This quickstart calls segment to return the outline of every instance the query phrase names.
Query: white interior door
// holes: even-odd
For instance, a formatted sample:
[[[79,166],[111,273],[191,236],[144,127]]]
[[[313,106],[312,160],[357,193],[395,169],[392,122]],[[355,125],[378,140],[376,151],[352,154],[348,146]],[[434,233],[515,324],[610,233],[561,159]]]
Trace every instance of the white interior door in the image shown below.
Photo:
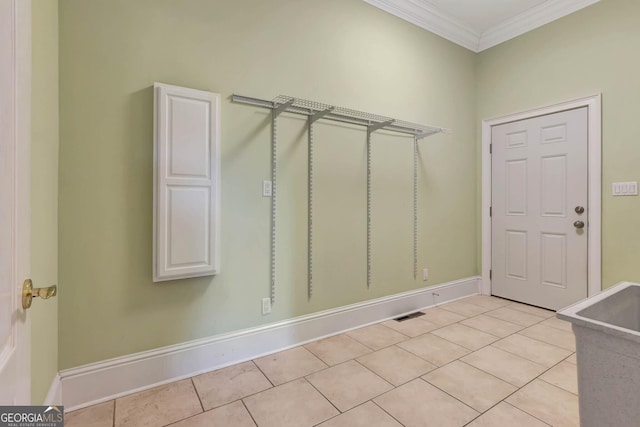
[[[492,294],[498,296],[542,307],[556,310],[587,297],[588,169],[588,109],[585,107],[492,127]]]
[[[21,306],[22,281],[29,276],[29,228],[30,218],[29,209],[30,187],[29,179],[30,105],[30,3],[26,0],[0,0],[0,404],[30,404],[30,377],[29,328],[26,315]]]

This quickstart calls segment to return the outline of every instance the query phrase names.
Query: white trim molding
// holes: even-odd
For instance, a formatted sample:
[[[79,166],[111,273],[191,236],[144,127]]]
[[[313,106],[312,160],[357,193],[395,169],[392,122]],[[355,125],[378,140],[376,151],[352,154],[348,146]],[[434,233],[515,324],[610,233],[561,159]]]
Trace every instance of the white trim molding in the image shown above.
[[[416,0],[363,0],[367,3],[442,37],[468,49],[477,53],[481,35],[475,31],[466,24],[438,8],[424,1]]]
[[[374,6],[444,38],[477,53],[497,45],[589,6],[601,0],[548,0],[541,4],[512,17],[480,33],[469,25],[447,12],[433,5],[427,0],[363,0]],[[478,2],[478,7],[483,7],[482,2]]]
[[[594,296],[601,292],[602,283],[601,270],[601,234],[602,212],[601,207],[602,187],[602,102],[601,94],[523,112],[482,121],[482,215],[482,276],[481,294],[491,295],[491,282],[490,278],[491,262],[491,219],[489,212],[491,205],[491,160],[490,147],[492,134],[491,127],[497,125],[584,107],[588,107],[588,210],[589,214],[588,253],[588,296]]]
[[[476,52],[480,52],[490,48],[559,19],[596,3],[601,0],[549,0],[539,6],[532,8],[521,14],[515,16],[489,29],[482,34],[479,40]]]
[[[129,355],[66,370],[60,372],[65,410],[70,411],[164,384],[256,358],[367,325],[398,317],[419,310],[479,293],[480,277],[472,277],[324,311],[255,328],[216,336]]]
[[[55,405],[62,405],[62,386],[61,379],[59,373],[57,373],[53,379],[48,392],[42,405],[50,406]]]

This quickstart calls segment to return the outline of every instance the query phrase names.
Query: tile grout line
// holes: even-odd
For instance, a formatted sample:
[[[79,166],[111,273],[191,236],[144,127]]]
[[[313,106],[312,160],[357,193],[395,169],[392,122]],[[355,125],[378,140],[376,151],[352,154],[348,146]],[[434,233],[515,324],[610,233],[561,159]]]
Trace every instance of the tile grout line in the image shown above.
[[[392,384],[388,381],[377,374],[362,364],[354,358],[342,363],[346,363],[352,361],[356,363],[371,373],[375,376],[391,386],[391,389],[383,392],[367,400],[368,401],[372,400],[382,395],[391,391],[397,387]],[[358,405],[343,412],[335,406],[331,400],[310,381],[307,377],[313,374],[313,373],[303,377],[306,381],[312,385],[320,394],[334,406],[338,411],[341,414],[345,413],[367,402],[366,401]]]
[[[163,424],[163,427],[168,427],[184,421],[198,416],[203,414],[207,412],[208,411],[205,411],[201,400],[194,382],[193,381],[193,377],[189,377],[189,379],[198,399],[202,412],[195,414],[190,415],[186,417],[172,422],[168,424]],[[185,381],[186,379],[184,380],[179,380],[181,381]],[[169,383],[172,384],[174,383]]]
[[[511,396],[519,391],[537,379],[538,379],[547,372],[555,367],[573,355],[576,352],[571,352],[571,354],[567,356],[553,365],[548,368],[537,376],[525,384],[521,387],[516,386],[506,381],[499,378],[492,374],[480,369],[481,368],[476,368],[499,380],[516,387],[516,390],[515,390],[504,398],[489,408],[485,411],[481,412],[471,408],[475,411],[480,413],[475,419],[479,417],[487,412],[492,409],[500,403],[504,401],[505,403],[510,404],[506,400]],[[520,330],[515,332],[500,339],[471,352],[471,354],[484,348],[490,346],[494,343],[501,340],[517,334],[523,330],[531,327],[549,319],[540,317],[542,316],[537,316],[541,318],[541,320],[528,326],[518,325],[524,327]],[[434,371],[450,364],[455,361],[460,361],[470,366],[472,366],[465,362],[460,359],[469,355],[467,354],[451,361],[441,366],[438,366]],[[421,376],[419,378],[442,391],[453,398],[466,405],[470,407],[469,405],[465,403],[441,389],[435,385],[425,380]],[[525,335],[521,335],[534,340],[566,351],[571,351],[566,349],[532,338]],[[467,319],[475,317],[479,315],[487,313],[490,311],[496,310],[503,307],[498,307],[500,308],[490,310],[473,316],[468,316],[464,319],[451,324],[462,322]],[[541,366],[546,368],[546,366],[541,365],[535,362],[523,357],[512,353],[505,350],[502,350],[508,353]],[[538,420],[538,418],[531,414],[518,407],[511,405],[517,409],[529,415]],[[574,394],[562,388],[549,383],[541,379],[540,380],[557,388],[561,390],[567,391],[569,393]],[[447,338],[439,337],[444,339],[453,344],[460,346],[461,345],[446,339]],[[520,312],[528,314],[536,316],[530,313],[523,311]],[[506,321],[506,320],[501,319],[493,317],[496,319]],[[540,421],[546,424],[548,424],[541,420]],[[454,313],[460,315],[460,313]],[[447,311],[454,312],[449,310]],[[432,331],[427,333],[434,332]],[[467,348],[462,346],[460,347]],[[473,328],[477,330],[479,329]],[[473,420],[469,421],[472,422]]]
[[[187,420],[194,418],[207,412],[209,411],[203,411],[203,412],[185,417],[185,418],[175,421],[169,424],[163,424],[163,427],[169,427]],[[227,405],[223,405],[220,407],[225,406]],[[214,408],[217,409],[219,408]]]
[[[457,362],[463,363],[468,366],[478,370],[486,374],[491,376],[496,379],[504,383],[512,386],[516,388],[514,392],[520,389],[521,387],[501,378],[493,374],[475,366],[461,359],[456,359]],[[467,356],[462,356],[465,357]]]
[[[193,387],[199,402],[203,413],[206,412],[204,408],[202,400],[199,394],[194,382],[193,377],[191,377],[189,378]]]
[[[544,374],[558,365],[573,355],[576,352],[572,352],[572,353],[564,358],[560,361],[548,368],[537,376],[532,379],[520,387],[513,384],[517,389],[511,393],[485,411],[479,414],[474,420],[478,418],[492,409],[502,402],[512,406],[517,409],[524,413],[545,424],[550,425],[532,414],[516,406],[512,405],[505,400],[507,399],[537,379],[547,382],[539,378]],[[523,326],[523,328],[519,330],[500,339],[505,339],[513,335],[517,334],[523,330],[535,325],[539,324],[549,319],[547,318],[541,318],[543,319],[533,324],[528,326],[518,325],[519,326]],[[538,365],[546,368],[546,366],[541,365],[538,363],[531,360],[502,349],[495,347],[500,350],[504,351],[512,355],[520,358],[524,360],[529,361]],[[546,343],[542,341],[522,335],[528,338],[550,345],[557,348],[562,348],[552,344]],[[476,368],[502,381],[507,382],[503,380],[490,373],[483,370],[479,368]],[[465,355],[460,358],[456,359],[461,361],[463,363],[467,363],[461,360]],[[492,343],[485,346],[480,349],[493,345]],[[561,388],[551,384],[553,386],[563,390],[565,390]],[[506,321],[506,320],[493,317],[496,319]],[[525,311],[521,311],[524,313],[531,314]],[[472,420],[467,424],[467,425],[474,421]],[[462,322],[462,320],[456,323]],[[562,349],[568,351],[570,350]],[[489,312],[485,312],[484,314]],[[510,384],[512,383],[506,382]],[[436,387],[438,386],[433,385]],[[518,309],[513,309],[516,310]],[[476,316],[471,316],[474,317]],[[537,316],[540,317],[542,316]],[[509,322],[512,323],[514,322]],[[442,365],[445,366],[447,365]],[[474,365],[469,365],[472,366]]]
[[[240,401],[247,412],[252,420],[255,426],[258,426],[258,424],[253,415],[244,401],[244,398],[238,400]]]
[[[538,377],[536,378],[543,382],[544,382],[549,385],[550,385],[559,389],[567,392],[577,397],[578,397],[578,394],[574,393],[573,392],[568,390],[563,387],[553,384],[542,378]],[[560,363],[564,362],[564,360],[560,362],[559,361],[558,365],[555,365],[554,368],[558,366]],[[543,372],[540,376],[544,375],[544,373]]]
[[[392,384],[392,383],[384,378],[383,379],[389,383],[395,388],[400,387],[410,382],[439,368],[439,366],[401,347],[395,344],[394,345],[386,348],[395,347],[399,350],[407,353],[411,356],[413,356],[430,365],[434,367],[426,372],[401,383],[397,385]],[[371,369],[358,360],[356,359],[352,359],[365,366],[364,367],[368,369],[378,376],[382,378],[382,376]],[[359,358],[367,356],[368,355],[359,356]]]
[[[461,362],[473,367],[502,381],[512,385],[518,388],[522,387],[508,381],[498,377],[494,374],[472,364],[461,359],[468,356],[471,354],[460,357],[462,358],[456,359]],[[497,347],[493,347],[498,350],[503,351],[508,354],[540,367],[547,369],[546,366],[540,364],[518,355],[508,352]],[[563,359],[562,361],[558,362],[559,364],[566,359]],[[545,370],[540,375],[544,374]],[[490,346],[485,346],[484,348],[488,347]],[[556,365],[552,366],[555,367]],[[552,368],[547,368],[550,369]]]
[[[493,345],[494,343],[507,338],[514,335],[519,334],[525,337],[554,347],[566,351],[570,351],[575,354],[575,351],[573,351],[560,347],[556,345],[539,340],[535,338],[530,337],[526,335],[520,334],[522,331],[547,320],[549,319],[547,318],[541,318],[542,320],[527,326],[519,325],[518,323],[518,326],[524,326],[520,330],[499,339],[499,340],[482,347],[479,349],[474,351],[477,351],[481,349],[490,345]],[[502,320],[510,323],[514,323],[515,322],[511,322],[491,316],[495,319]],[[522,311],[522,313],[531,314],[531,313],[526,312]],[[506,350],[502,351],[506,351],[511,354],[515,354]],[[468,317],[466,320],[469,318],[475,317],[477,316]],[[464,320],[460,320],[458,323],[462,322]],[[538,316],[534,315],[534,316],[538,317],[542,317]],[[489,312],[485,312],[484,314],[485,314]],[[521,357],[523,356],[515,355]],[[479,329],[473,328],[477,330]],[[570,357],[570,354],[569,356],[566,357]],[[492,311],[494,310],[489,310]],[[445,339],[447,338],[442,338]]]
[[[316,427],[322,424],[330,421],[346,413],[347,412],[344,413],[340,411],[334,406],[335,409],[338,410],[338,414],[334,415],[327,419],[319,422],[312,426]],[[357,408],[367,403],[369,401],[367,401],[350,409],[349,411]],[[318,392],[320,391],[316,389]],[[324,395],[322,396],[326,398]]]
[[[465,317],[464,319],[448,324],[426,333],[412,338],[411,339],[426,335],[427,334],[431,334],[447,341],[451,343],[471,351],[472,352],[455,359],[441,366],[437,366],[433,371],[434,371],[450,364],[455,361],[459,361],[473,367],[473,366],[461,360],[464,357],[491,345],[499,341],[520,333],[522,331],[533,326],[541,323],[549,319],[525,311],[521,311],[514,308],[512,309],[516,311],[540,318],[540,320],[530,325],[522,325],[492,316],[486,313],[503,308],[508,307],[508,305],[504,305],[472,316],[466,316],[460,313],[449,310],[447,310],[441,306],[436,306],[436,308],[440,308],[452,313]],[[458,323],[471,328],[477,331],[483,332],[492,335],[471,326],[460,323],[471,318],[479,316],[480,315],[486,315],[498,320],[499,320],[514,324],[522,327],[521,329],[504,337],[496,337],[499,339],[475,350],[471,350],[459,344],[439,336],[431,333],[437,330]],[[514,391],[492,406],[485,411],[478,411],[459,399],[426,380],[422,378],[425,374],[416,378],[422,380],[435,387],[461,403],[479,413],[478,416],[474,418],[474,420],[492,409],[500,403],[504,401],[505,403],[510,404],[505,400],[543,375],[574,354],[576,352],[571,352],[571,354],[567,356],[560,361],[551,366],[534,378],[520,387],[501,379],[494,375],[479,368],[476,368],[498,380],[516,387]],[[502,349],[495,347],[510,354],[530,362],[534,363],[539,366],[546,368],[547,367],[531,360]],[[520,334],[523,336],[528,338],[551,346],[560,349],[567,351],[571,350],[564,349],[553,344],[548,343]],[[517,409],[538,420],[538,418],[520,408],[513,406]],[[432,363],[412,352],[411,353],[430,363]],[[551,384],[553,386],[563,390],[565,389]],[[545,424],[548,424],[541,420],[539,420]],[[468,303],[474,305],[479,306],[472,303]],[[541,380],[548,384],[547,382],[541,379]]]
[[[445,390],[423,378],[425,376],[432,372],[449,365],[457,361],[461,361],[460,358],[472,353],[468,353],[468,354],[452,360],[440,366],[434,364],[436,368],[403,384],[403,385],[409,382],[413,381],[417,379],[421,380],[434,387],[457,401],[473,410],[479,414],[474,419],[480,416],[486,412],[486,411],[479,411],[472,407],[471,406],[455,396],[454,396]],[[489,373],[498,380],[505,381],[496,377]]]
[[[392,418],[394,420],[400,424],[401,426],[406,427],[403,423],[387,411],[382,407],[376,403],[372,398],[370,401],[370,402]]]
[[[476,420],[481,417],[501,403],[504,403],[521,412],[529,416],[545,425],[550,427],[554,427],[554,426],[536,417],[504,400],[501,400],[486,411],[480,414],[475,418],[463,426],[464,427],[468,426]]]
[[[546,381],[540,379],[540,375],[541,376],[558,365],[564,361],[563,359],[541,373],[537,376],[526,383],[521,387],[519,387],[513,392],[508,395],[503,399],[484,412],[485,413],[492,409],[496,406],[503,401],[508,404],[511,404],[508,402],[506,402],[507,399],[535,381],[537,378],[546,383]],[[549,424],[544,421],[539,419],[539,418],[523,409],[517,406],[511,405],[523,412],[547,424]],[[551,384],[550,385],[564,391],[567,391],[561,388]]]
[[[479,411],[471,406],[460,399],[454,396],[445,390],[442,389],[436,385],[431,383],[420,376],[420,377],[416,378],[416,380],[420,380],[435,388],[458,402],[471,409],[475,412],[479,414],[478,416],[483,414],[484,412]],[[442,366],[445,366],[455,361],[457,361],[457,359],[450,362]]]
[[[358,364],[369,372],[385,382],[385,383],[389,384],[392,388],[393,389],[397,387],[389,381],[386,380],[386,379],[379,375],[374,371],[363,364],[356,359],[352,359],[354,362]],[[391,390],[388,390],[368,400],[371,400]]]
[[[255,361],[256,359],[249,360],[267,380],[271,384],[271,388],[277,387],[276,386],[274,383],[268,376],[258,365]],[[288,382],[282,383],[284,384],[291,381],[286,381]],[[278,353],[273,353],[276,354]],[[261,390],[264,391],[266,390]]]
[[[310,349],[305,347],[308,345],[336,337],[340,336],[344,336],[352,340],[356,343],[364,347],[368,352],[356,357],[359,357],[376,352],[370,348],[354,338],[350,336],[346,333],[341,333],[330,337],[308,343],[304,345],[305,349],[311,353],[319,359],[329,367],[336,366],[349,360],[355,359],[353,358],[347,359],[331,365],[328,361],[326,361],[321,357]]]
[[[369,326],[378,325],[382,326],[386,329],[404,337],[403,340],[378,349],[373,348],[347,333],[343,333],[371,352],[353,357],[334,365],[330,365],[304,345],[298,347],[303,348],[323,363],[325,367],[317,371],[290,380],[276,386],[272,381],[253,359],[251,361],[256,368],[268,381],[271,387],[243,397],[211,409],[217,409],[240,400],[254,422],[256,421],[246,405],[244,399],[282,385],[298,380],[303,379],[332,405],[339,413],[336,417],[353,409],[363,405],[369,401],[387,413],[383,408],[376,404],[373,400],[402,386],[416,379],[420,379],[461,403],[479,413],[471,422],[490,410],[500,403],[503,402],[537,419],[538,418],[524,410],[505,401],[511,396],[538,379],[546,384],[576,396],[575,393],[550,383],[540,377],[563,362],[572,363],[567,360],[574,355],[574,351],[520,333],[534,326],[542,324],[547,327],[564,332],[569,332],[564,329],[543,323],[554,317],[543,317],[523,310],[519,310],[507,304],[493,308],[489,308],[470,302],[465,303],[487,310],[470,316],[442,308],[448,304],[438,305],[430,308],[437,308],[464,318],[441,326],[426,319],[417,318],[421,321],[438,327],[416,336],[410,336],[398,330],[384,325],[380,322]],[[546,369],[537,376],[520,387],[472,365],[461,359],[507,338],[518,334],[522,336],[558,349],[570,352],[570,354]],[[431,372],[455,362],[459,361],[483,372],[498,380],[514,386],[516,390],[485,411],[478,411],[435,385],[422,378]],[[329,369],[352,360],[389,385],[391,389],[379,394],[356,406],[342,412],[319,390],[306,378],[310,375]],[[380,376],[357,360],[357,357],[362,357],[391,347],[397,347],[436,367],[427,372],[396,386]],[[443,365],[439,366],[424,358],[398,345],[413,339],[421,337],[427,334],[431,334],[448,342],[469,351],[470,352]],[[431,333],[455,324],[459,324],[488,335],[494,336],[497,340],[475,349],[471,349],[448,339]],[[481,315],[485,315],[497,320],[520,326],[521,329],[503,337],[497,336],[461,322],[474,318]],[[509,308],[515,311],[540,318],[537,322],[526,326],[513,322],[495,317],[488,313],[503,308]],[[196,416],[205,413],[203,402],[197,387],[195,386],[194,377],[189,377],[201,407],[202,412],[175,422],[177,423]],[[499,348],[494,347],[521,359],[546,368],[547,367],[527,358]],[[114,399],[113,418],[112,427],[116,426],[117,399]],[[513,306],[519,303],[513,302]],[[428,312],[428,308],[423,311]],[[394,420],[393,416],[389,414]]]
[[[489,344],[478,349],[473,352],[478,351],[489,346],[493,346],[497,342],[505,339],[514,335],[520,334],[522,336],[544,344],[557,348],[562,350],[571,352],[572,353],[561,360],[564,360],[576,352],[536,339],[519,333],[524,330],[540,323],[548,319],[544,319],[529,326],[524,326],[521,330],[517,331]],[[512,355],[531,362],[546,368],[546,366],[527,358],[504,349],[494,346],[494,348],[504,351]],[[552,368],[562,361],[560,361],[548,368],[547,370]],[[543,375],[546,371],[545,371],[539,375]]]
[[[575,352],[575,350],[563,347],[560,346],[546,341],[543,341],[540,339],[526,335],[522,334],[527,337],[547,344],[563,349],[567,351]],[[548,326],[542,325],[555,331],[560,331],[559,329],[555,329]],[[540,323],[536,324],[535,324],[530,327],[524,329],[529,329],[534,326],[540,326]],[[562,331],[561,332],[569,333],[573,335],[575,340],[575,336],[572,332]]]
[[[334,418],[344,413],[321,391],[308,379],[305,377],[303,377],[304,381],[311,385],[311,387],[317,391],[328,403],[338,411],[338,414],[333,417],[329,418],[330,419]],[[322,421],[323,422],[327,421],[329,419]]]
[[[204,411],[205,412],[211,411],[236,402],[256,395],[274,388],[278,386],[273,386],[273,385],[266,375],[258,368],[260,372],[271,385],[271,387],[251,393],[239,398],[213,407],[209,409]],[[234,365],[231,365],[227,367],[205,373],[200,375],[206,374],[229,368],[233,366],[237,366],[238,364]],[[294,381],[301,379],[300,378],[293,379],[282,384],[281,385],[287,384]],[[194,387],[197,393],[197,389],[194,382]],[[242,363],[246,363],[251,361],[241,362]]]
[[[528,415],[544,424],[548,426],[552,427],[554,426],[550,424],[534,415],[530,414],[527,412],[512,404],[503,400],[502,402],[506,403],[505,404],[510,406],[519,411],[523,412],[523,413]]]
[[[372,325],[366,326],[362,328],[355,329],[346,333],[345,334],[367,348],[374,352],[387,348],[400,342],[403,342],[407,340],[412,338],[398,331],[393,329],[386,326],[381,323],[377,323]],[[393,332],[403,335],[406,339],[391,344],[378,349],[376,349],[359,340],[355,337],[349,333],[359,329],[363,329],[375,325],[379,325]]]

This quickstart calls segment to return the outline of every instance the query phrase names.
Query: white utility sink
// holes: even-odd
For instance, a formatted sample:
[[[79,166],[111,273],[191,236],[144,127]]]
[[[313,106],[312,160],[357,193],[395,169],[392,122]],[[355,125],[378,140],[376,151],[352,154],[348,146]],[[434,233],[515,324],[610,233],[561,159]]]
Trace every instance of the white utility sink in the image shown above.
[[[576,339],[576,350],[578,370],[578,381],[581,427],[599,427],[640,426],[640,283],[622,282],[594,297],[582,301],[557,312],[557,318],[571,322]]]

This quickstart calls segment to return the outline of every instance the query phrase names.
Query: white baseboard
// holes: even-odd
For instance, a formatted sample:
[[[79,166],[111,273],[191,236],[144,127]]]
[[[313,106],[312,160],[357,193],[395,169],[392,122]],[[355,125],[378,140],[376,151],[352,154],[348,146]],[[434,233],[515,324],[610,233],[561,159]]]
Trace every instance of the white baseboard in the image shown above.
[[[246,330],[201,339],[112,359],[61,371],[63,403],[66,411],[77,409],[157,386],[249,360],[370,324],[380,322],[419,310],[479,293],[481,277],[472,277],[324,311]]]
[[[62,398],[62,385],[61,381],[60,374],[56,373],[55,377],[53,379],[47,394],[43,403],[42,404],[47,406],[58,405],[63,405]]]

